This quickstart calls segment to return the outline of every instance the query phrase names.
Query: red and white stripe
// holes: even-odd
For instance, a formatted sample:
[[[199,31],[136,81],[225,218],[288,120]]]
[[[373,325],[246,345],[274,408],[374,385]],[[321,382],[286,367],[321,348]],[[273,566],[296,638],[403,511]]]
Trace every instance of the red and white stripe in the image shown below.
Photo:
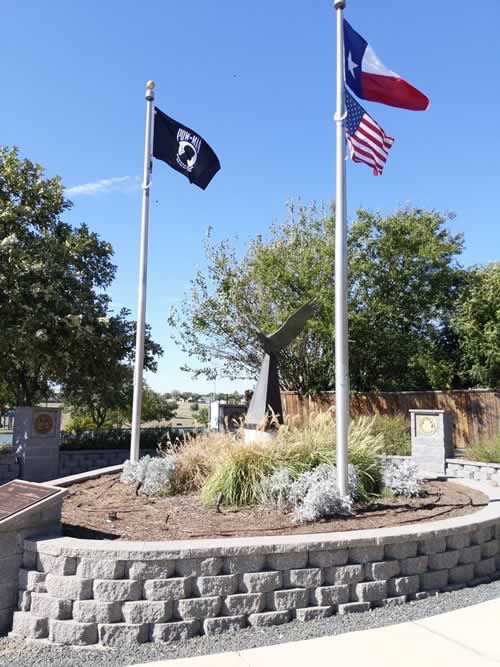
[[[381,175],[387,159],[388,153],[394,142],[394,138],[388,136],[380,126],[365,112],[359,125],[354,135],[347,134],[347,138],[349,145],[351,158],[354,162],[365,163],[373,169],[374,175]]]

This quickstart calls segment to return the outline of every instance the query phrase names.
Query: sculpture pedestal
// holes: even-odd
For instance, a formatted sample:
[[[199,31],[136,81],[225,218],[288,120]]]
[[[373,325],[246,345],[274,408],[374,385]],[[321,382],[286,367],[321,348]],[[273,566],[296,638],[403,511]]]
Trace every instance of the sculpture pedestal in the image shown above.
[[[277,431],[267,431],[254,429],[244,428],[244,439],[245,443],[270,443],[275,437]]]

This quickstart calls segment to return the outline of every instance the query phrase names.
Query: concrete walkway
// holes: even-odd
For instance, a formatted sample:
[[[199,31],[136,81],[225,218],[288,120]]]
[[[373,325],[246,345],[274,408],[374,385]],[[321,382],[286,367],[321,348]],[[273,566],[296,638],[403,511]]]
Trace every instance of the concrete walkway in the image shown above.
[[[278,667],[305,667],[343,665],[378,667],[428,667],[452,665],[456,667],[483,667],[500,664],[500,598],[488,602],[413,622],[381,628],[247,650],[236,653],[226,653],[182,659],[168,660],[138,665],[133,667]]]

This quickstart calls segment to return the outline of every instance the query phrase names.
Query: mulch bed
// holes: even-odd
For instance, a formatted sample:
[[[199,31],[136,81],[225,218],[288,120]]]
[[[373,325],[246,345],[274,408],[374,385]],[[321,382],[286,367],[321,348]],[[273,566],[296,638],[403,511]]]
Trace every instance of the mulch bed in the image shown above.
[[[143,541],[220,537],[301,534],[378,528],[416,523],[468,514],[486,506],[489,501],[484,494],[454,482],[440,481],[425,482],[424,486],[425,494],[418,498],[385,498],[372,503],[355,505],[355,517],[320,521],[298,526],[290,516],[258,506],[241,508],[222,508],[218,513],[215,508],[202,505],[197,494],[170,497],[152,498],[136,493],[135,486],[121,483],[116,473],[73,485],[64,501],[63,508],[64,531],[66,535],[81,538],[138,540]]]

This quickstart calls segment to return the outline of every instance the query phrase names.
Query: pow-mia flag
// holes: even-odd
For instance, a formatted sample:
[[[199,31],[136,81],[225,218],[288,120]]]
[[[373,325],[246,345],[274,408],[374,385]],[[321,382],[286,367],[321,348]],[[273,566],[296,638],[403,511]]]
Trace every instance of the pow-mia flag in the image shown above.
[[[193,183],[204,190],[220,168],[219,159],[207,142],[192,130],[171,118],[155,106],[153,149],[153,157],[165,162],[174,169],[183,174]]]

